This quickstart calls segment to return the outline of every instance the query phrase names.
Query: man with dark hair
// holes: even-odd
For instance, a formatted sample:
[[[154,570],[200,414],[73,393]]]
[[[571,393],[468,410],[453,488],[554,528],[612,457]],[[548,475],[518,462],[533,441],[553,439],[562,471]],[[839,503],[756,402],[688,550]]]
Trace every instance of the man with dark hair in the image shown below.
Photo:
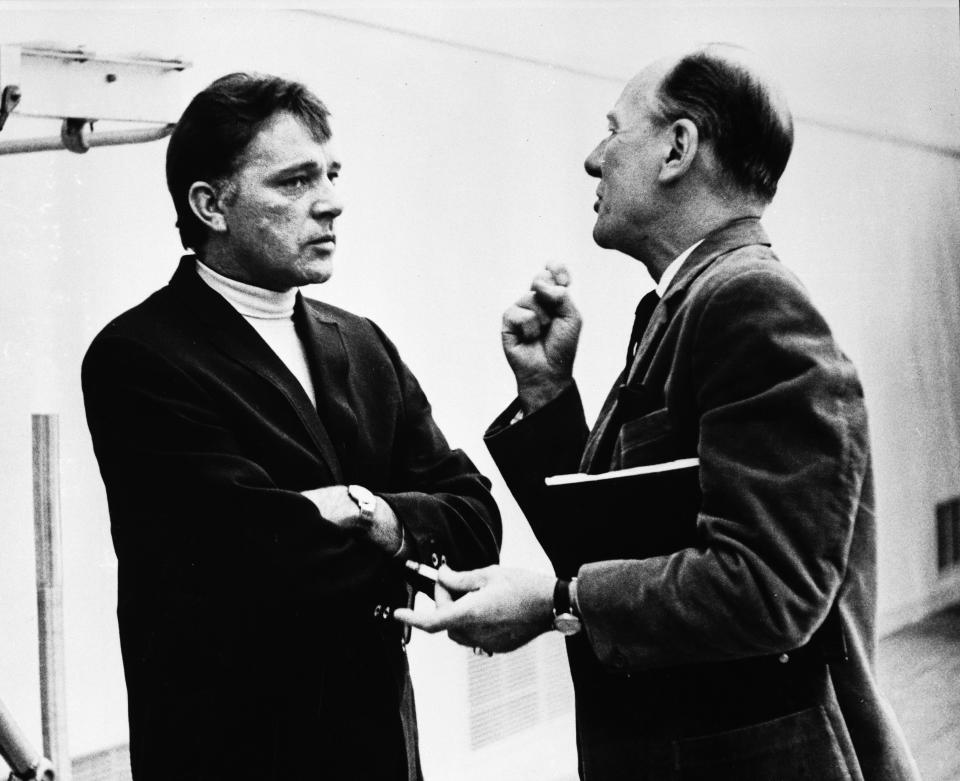
[[[421,778],[414,706],[402,628],[388,619],[392,608],[409,600],[402,561],[409,557],[467,568],[496,562],[501,537],[500,520],[486,480],[460,450],[451,450],[433,420],[427,399],[393,345],[372,321],[300,295],[297,287],[329,279],[342,203],[335,184],[341,165],[332,141],[325,106],[302,85],[276,78],[234,74],[216,81],[192,100],[170,140],[166,169],[184,246],[191,248],[168,285],[106,326],[90,346],[82,369],[88,421],[106,489],[119,568],[118,616],[129,703],[132,771],[136,779],[357,779],[411,781]]]
[[[486,432],[489,449],[555,568],[555,575],[490,567],[464,573],[441,567],[436,611],[397,610],[397,619],[490,651],[510,651],[553,627],[565,635],[575,685],[580,777],[589,781],[624,779],[798,780],[915,778],[915,767],[874,679],[876,533],[866,413],[857,375],[797,279],[778,261],[759,221],[790,155],[793,125],[785,102],[745,54],[731,47],[714,45],[648,67],[629,82],[609,116],[609,134],[585,160],[588,174],[598,179],[594,240],[643,262],[657,286],[640,301],[625,365],[590,432],[571,373],[581,321],[569,295],[569,273],[561,266],[549,266],[503,318],[502,344],[517,381],[518,397]]]

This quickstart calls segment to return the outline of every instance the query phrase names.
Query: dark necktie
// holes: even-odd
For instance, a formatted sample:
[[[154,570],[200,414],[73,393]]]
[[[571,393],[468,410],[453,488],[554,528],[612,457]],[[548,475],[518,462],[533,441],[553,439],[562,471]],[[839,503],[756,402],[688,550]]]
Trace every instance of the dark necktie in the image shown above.
[[[660,298],[655,289],[650,291],[642,297],[636,309],[635,318],[627,351],[626,358],[624,376],[628,374],[643,335]]]
[[[597,425],[586,446],[581,463],[581,470],[588,472],[601,472],[610,470],[615,441],[620,428],[620,423],[629,410],[638,391],[629,389],[626,382],[639,345],[659,300],[656,290],[652,290],[642,297],[636,309],[634,323],[626,356],[625,366],[609,396]]]

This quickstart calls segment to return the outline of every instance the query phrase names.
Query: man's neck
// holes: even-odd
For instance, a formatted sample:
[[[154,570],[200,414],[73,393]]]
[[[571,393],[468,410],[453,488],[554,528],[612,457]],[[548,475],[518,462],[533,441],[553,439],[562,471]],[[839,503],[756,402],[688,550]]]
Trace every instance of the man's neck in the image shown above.
[[[673,214],[665,217],[661,224],[652,229],[643,249],[643,255],[634,255],[645,265],[654,281],[658,283],[665,269],[684,251],[713,232],[738,219],[761,216],[763,209],[754,207],[731,208],[712,200],[690,202]]]
[[[274,291],[248,284],[231,278],[220,273],[198,258],[196,264],[197,271],[202,280],[234,306],[243,316],[269,320],[278,319],[287,320],[292,317],[296,293],[296,288],[285,291]]]

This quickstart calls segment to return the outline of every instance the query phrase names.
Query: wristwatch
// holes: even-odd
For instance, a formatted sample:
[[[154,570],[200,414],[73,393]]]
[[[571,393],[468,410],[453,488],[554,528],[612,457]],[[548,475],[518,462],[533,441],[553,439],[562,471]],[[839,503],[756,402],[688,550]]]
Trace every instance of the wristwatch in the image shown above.
[[[351,484],[347,486],[347,490],[348,496],[352,499],[359,509],[360,519],[367,524],[372,524],[374,520],[374,514],[376,506],[376,497],[367,489],[360,485]]]
[[[554,588],[553,601],[554,605],[553,612],[553,628],[566,637],[578,633],[582,628],[580,617],[576,614],[570,598],[570,580],[558,579]]]

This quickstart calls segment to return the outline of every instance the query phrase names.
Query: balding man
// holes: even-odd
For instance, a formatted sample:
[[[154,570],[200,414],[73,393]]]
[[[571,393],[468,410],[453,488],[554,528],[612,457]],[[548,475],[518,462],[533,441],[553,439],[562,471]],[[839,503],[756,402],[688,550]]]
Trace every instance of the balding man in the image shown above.
[[[801,284],[778,260],[759,221],[791,154],[793,129],[787,104],[744,54],[733,47],[712,46],[647,67],[629,82],[609,115],[609,134],[585,160],[588,174],[598,179],[594,241],[643,262],[657,287],[641,300],[626,362],[592,430],[588,430],[572,372],[581,319],[570,298],[568,272],[549,266],[504,317],[503,347],[518,384],[518,397],[487,431],[487,445],[560,577],[495,567],[463,573],[441,568],[437,611],[397,611],[399,619],[488,651],[510,651],[553,627],[565,634],[575,689],[581,779],[906,779],[916,777],[913,762],[875,681],[876,531],[866,415],[860,382]],[[592,472],[607,478],[548,488],[546,476]],[[617,471],[655,464],[678,467],[631,480]]]

